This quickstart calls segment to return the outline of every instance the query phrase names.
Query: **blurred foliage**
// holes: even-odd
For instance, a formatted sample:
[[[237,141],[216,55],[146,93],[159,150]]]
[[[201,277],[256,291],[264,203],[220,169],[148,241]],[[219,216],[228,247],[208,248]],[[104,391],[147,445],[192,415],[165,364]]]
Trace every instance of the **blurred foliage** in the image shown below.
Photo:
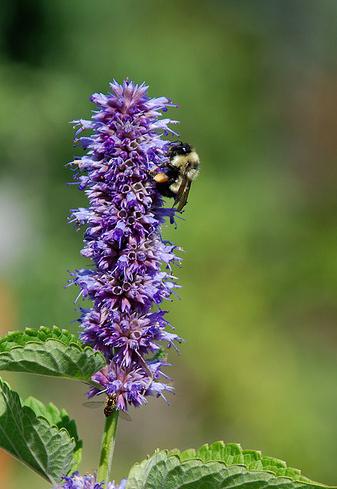
[[[92,108],[87,98],[93,91],[105,91],[111,78],[148,82],[151,96],[169,95],[181,107],[170,114],[181,121],[181,138],[195,144],[202,159],[202,174],[191,192],[189,205],[177,229],[165,228],[165,235],[185,248],[183,268],[176,271],[182,285],[181,299],[168,306],[172,323],[186,340],[179,357],[171,354],[177,393],[169,408],[159,401],[134,413],[134,422],[121,424],[115,462],[115,478],[121,478],[133,462],[158,447],[187,447],[222,438],[287,460],[288,464],[300,467],[310,478],[336,484],[337,429],[336,290],[337,283],[336,218],[337,82],[336,44],[337,4],[334,0],[254,0],[200,0],[88,1],[2,0],[0,27],[0,143],[1,161],[0,174],[1,330],[45,324],[75,329],[78,312],[73,303],[77,291],[65,288],[69,271],[86,263],[80,257],[81,235],[65,222],[70,209],[86,202],[75,187],[65,185],[72,177],[65,165],[77,151],[72,145],[71,119],[88,117]],[[84,470],[92,470],[97,464],[96,450],[102,428],[99,414],[80,407],[85,389],[62,382],[7,375],[23,397],[31,393],[66,409],[78,419],[85,449]],[[24,468],[13,466],[7,487],[47,487]]]

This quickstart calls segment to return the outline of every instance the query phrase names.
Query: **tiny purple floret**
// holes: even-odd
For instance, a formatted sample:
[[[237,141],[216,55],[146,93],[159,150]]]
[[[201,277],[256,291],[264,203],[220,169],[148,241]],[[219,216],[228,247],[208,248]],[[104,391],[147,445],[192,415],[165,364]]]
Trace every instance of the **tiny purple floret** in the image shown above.
[[[70,476],[64,476],[61,483],[53,487],[53,489],[125,489],[127,480],[123,479],[118,485],[114,482],[109,482],[106,484],[97,482],[96,475],[89,474],[82,476],[77,472],[75,472]]]

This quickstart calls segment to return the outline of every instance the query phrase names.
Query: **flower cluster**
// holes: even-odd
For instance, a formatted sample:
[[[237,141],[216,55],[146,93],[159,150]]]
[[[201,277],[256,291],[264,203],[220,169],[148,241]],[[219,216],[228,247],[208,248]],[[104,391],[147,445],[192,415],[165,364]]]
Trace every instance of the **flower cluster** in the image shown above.
[[[83,476],[81,476],[78,472],[74,472],[71,476],[67,477],[67,476],[63,477],[63,482],[60,484],[54,487],[54,489],[104,489],[105,486],[104,483],[98,483],[95,475],[88,474]],[[125,489],[127,480],[123,479],[119,484],[115,484],[114,482],[110,482],[106,485],[106,489]]]
[[[147,86],[125,81],[121,85],[114,81],[109,94],[94,94],[91,99],[97,107],[90,120],[74,121],[77,128],[75,139],[86,151],[85,155],[70,163],[76,168],[75,178],[88,198],[90,206],[73,210],[71,221],[86,226],[82,255],[93,261],[93,268],[75,271],[73,282],[79,286],[81,296],[94,302],[91,309],[82,310],[81,326],[82,330],[81,337],[83,341],[104,353],[109,365],[93,377],[103,388],[90,390],[89,396],[104,392],[115,396],[117,409],[127,410],[128,403],[137,406],[144,404],[148,395],[162,396],[172,388],[161,381],[164,375],[161,369],[167,364],[161,359],[162,348],[171,346],[180,339],[174,332],[167,330],[170,326],[159,306],[165,300],[169,299],[176,285],[171,266],[181,260],[175,255],[176,247],[161,238],[160,227],[167,216],[173,222],[175,210],[163,207],[163,200],[153,179],[153,170],[165,166],[170,143],[162,138],[170,133],[169,124],[176,122],[161,116],[171,104],[166,97],[150,98],[147,94]],[[81,132],[89,130],[89,135],[84,136]]]

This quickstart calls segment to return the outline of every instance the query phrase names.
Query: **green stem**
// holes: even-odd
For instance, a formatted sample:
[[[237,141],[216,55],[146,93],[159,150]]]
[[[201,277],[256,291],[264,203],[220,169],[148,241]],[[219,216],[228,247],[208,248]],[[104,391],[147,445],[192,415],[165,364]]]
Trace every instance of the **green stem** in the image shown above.
[[[98,482],[108,482],[110,477],[110,473],[113,454],[114,450],[117,426],[118,418],[118,411],[114,409],[112,414],[106,418],[105,426],[102,441],[100,459],[97,477]]]

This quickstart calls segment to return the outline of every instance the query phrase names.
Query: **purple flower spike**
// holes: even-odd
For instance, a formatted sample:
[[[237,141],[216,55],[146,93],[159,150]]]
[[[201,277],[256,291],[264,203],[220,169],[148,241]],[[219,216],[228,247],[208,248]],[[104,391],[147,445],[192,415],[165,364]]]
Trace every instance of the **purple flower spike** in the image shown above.
[[[75,472],[70,476],[65,476],[62,483],[54,487],[54,489],[105,489],[125,489],[127,480],[123,479],[120,484],[116,484],[113,482],[108,482],[106,487],[104,483],[98,483],[95,475],[89,474],[82,476],[77,472]]]
[[[91,389],[89,396],[104,393],[114,396],[118,410],[127,410],[128,405],[139,406],[146,403],[147,395],[164,397],[164,393],[173,391],[171,387],[157,379],[167,378],[160,369],[168,364],[161,361],[163,349],[172,346],[181,341],[165,318],[165,312],[160,309],[160,303],[169,299],[176,284],[170,268],[181,260],[175,255],[176,247],[162,239],[160,228],[167,216],[173,222],[175,213],[173,209],[163,207],[163,199],[156,187],[151,170],[165,166],[170,142],[162,138],[172,131],[168,125],[177,122],[161,116],[172,104],[166,97],[148,98],[147,86],[125,81],[121,85],[114,81],[109,94],[94,94],[90,99],[98,106],[91,119],[74,121],[76,128],[75,140],[84,148],[86,154],[70,163],[76,168],[75,178],[88,198],[90,206],[73,210],[70,221],[80,225],[85,225],[84,246],[81,253],[92,261],[93,267],[87,270],[76,270],[73,281],[80,289],[80,296],[93,302],[91,309],[82,309],[81,326],[81,339],[87,344],[104,353],[108,366],[94,376],[94,380],[101,385],[101,389]]]

